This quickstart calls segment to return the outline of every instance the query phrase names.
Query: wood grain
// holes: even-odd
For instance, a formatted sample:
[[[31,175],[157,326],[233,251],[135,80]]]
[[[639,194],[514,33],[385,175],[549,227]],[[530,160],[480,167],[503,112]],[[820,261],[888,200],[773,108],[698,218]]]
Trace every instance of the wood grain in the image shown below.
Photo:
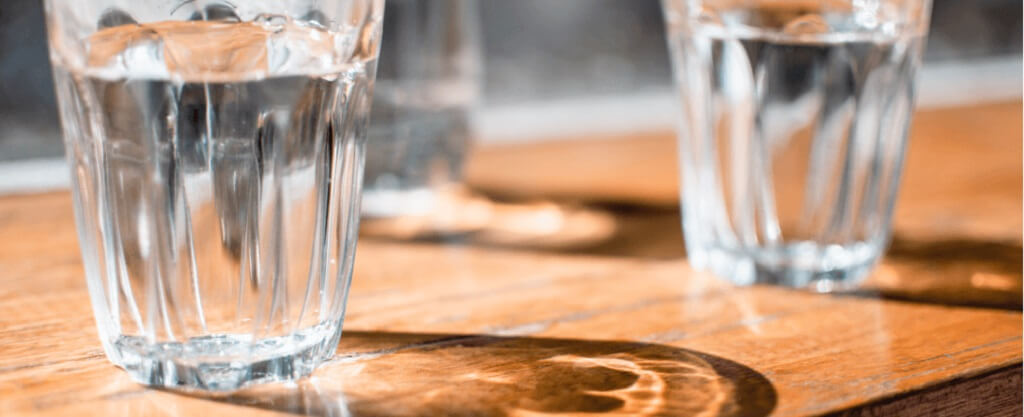
[[[344,336],[336,358],[300,384],[267,386],[221,397],[200,397],[142,388],[105,360],[96,335],[75,237],[68,193],[0,197],[0,416],[100,415],[104,416],[285,415],[425,416],[640,415],[802,416],[811,415],[1020,415],[1022,348],[1020,298],[1020,104],[939,114],[931,120],[949,127],[915,127],[916,131],[946,132],[948,136],[934,141],[965,144],[955,151],[974,162],[951,159],[941,145],[923,146],[916,137],[902,205],[907,214],[897,220],[898,239],[891,254],[862,292],[827,296],[771,287],[734,288],[688,267],[683,257],[676,211],[579,205],[491,203],[489,224],[477,233],[414,241],[362,236]],[[612,148],[647,162],[629,164],[626,157],[608,162],[622,169],[607,183],[594,171],[593,184],[559,175],[537,189],[545,194],[585,200],[667,202],[675,175],[659,169],[664,138],[638,138],[628,144],[568,142],[546,145],[542,160],[575,146],[577,155],[602,156]],[[573,239],[561,239],[516,228],[530,214],[556,215]],[[525,185],[494,174],[492,185],[512,194]],[[937,166],[956,174],[940,180],[919,171]],[[642,186],[629,188],[628,176],[658,174]],[[489,156],[499,172],[515,152]],[[1002,114],[996,124],[1018,132],[1016,139],[984,121]],[[990,134],[972,142],[979,128]]]
[[[922,111],[914,117],[903,182],[895,216],[896,234],[905,238],[935,240],[950,238],[1020,242],[1022,225],[1022,106],[1018,101],[965,108],[950,108]],[[539,197],[673,207],[677,206],[679,187],[675,135],[668,131],[652,131],[620,136],[599,136],[580,138],[553,138],[549,141],[520,144],[493,145],[477,149],[467,168],[468,180],[477,188],[496,195],[535,198]]]

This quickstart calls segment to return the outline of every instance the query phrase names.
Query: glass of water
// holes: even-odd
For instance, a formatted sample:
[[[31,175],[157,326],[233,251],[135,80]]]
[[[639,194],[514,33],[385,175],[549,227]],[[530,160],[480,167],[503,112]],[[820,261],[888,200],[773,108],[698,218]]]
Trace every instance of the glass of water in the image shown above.
[[[366,130],[384,6],[380,0],[335,0],[323,2],[246,1],[45,0],[48,29],[67,158],[71,168],[76,219],[87,282],[102,344],[109,359],[144,384],[188,390],[233,390],[253,383],[296,379],[306,375],[334,353],[341,331],[355,248]]]
[[[740,285],[767,283],[829,291],[853,286],[870,272],[887,246],[894,203],[897,195],[914,98],[914,78],[927,33],[930,0],[663,0],[676,83],[681,99],[678,127],[682,188],[683,225],[689,259],[695,267],[713,272]]]
[[[363,212],[365,216],[382,219],[427,215],[461,182],[463,165],[471,137],[468,110],[478,98],[481,74],[480,30],[477,0],[386,0],[385,26],[368,143]]]

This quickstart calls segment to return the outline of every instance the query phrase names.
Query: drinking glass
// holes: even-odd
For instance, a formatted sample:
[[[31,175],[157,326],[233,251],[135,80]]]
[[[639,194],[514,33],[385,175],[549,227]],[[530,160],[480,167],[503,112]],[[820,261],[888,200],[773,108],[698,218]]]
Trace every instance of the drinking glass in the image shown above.
[[[928,25],[930,0],[663,0],[676,84],[680,95],[678,127],[681,172],[683,226],[690,263],[741,285],[767,283],[829,291],[854,286],[869,273],[887,247],[914,99],[914,74],[918,67]]]
[[[387,0],[382,48],[368,142],[363,214],[375,218],[396,218],[429,214],[461,182],[463,164],[471,136],[468,110],[479,97],[481,58],[478,5],[476,0]]]
[[[188,390],[232,390],[254,383],[295,379],[307,375],[333,354],[340,337],[355,248],[366,130],[384,6],[380,0],[274,1],[45,0],[48,30],[67,159],[71,167],[75,214],[85,273],[101,341],[108,358],[143,384]]]

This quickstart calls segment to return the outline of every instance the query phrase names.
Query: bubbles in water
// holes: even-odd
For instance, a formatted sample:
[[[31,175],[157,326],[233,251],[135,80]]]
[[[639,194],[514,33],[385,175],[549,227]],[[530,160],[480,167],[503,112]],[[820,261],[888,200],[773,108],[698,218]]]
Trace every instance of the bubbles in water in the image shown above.
[[[805,14],[787,23],[783,29],[783,33],[791,35],[810,35],[830,33],[831,27],[821,15],[815,14]]]
[[[102,29],[129,24],[136,24],[137,22],[129,13],[117,8],[111,8],[104,11],[97,23],[98,29]]]
[[[90,36],[89,52],[86,58],[86,64],[101,71],[117,73],[132,71],[142,77],[163,77],[167,75],[167,69],[164,60],[161,38],[155,30],[133,24],[120,24],[102,30]]]
[[[107,26],[90,35],[87,50],[80,64],[107,78],[122,77],[129,73],[134,77],[160,79],[171,76],[191,80],[247,79],[275,75],[317,73],[335,73],[353,54],[354,37],[352,32],[334,32],[320,28],[318,23],[304,24],[283,15],[260,15],[251,22],[234,22],[234,12],[226,6],[211,6],[204,8],[207,17],[221,20],[175,21],[137,23],[126,12],[116,9],[108,10],[98,24]]]
[[[196,11],[190,16],[189,20],[194,21],[202,20],[213,21],[222,21],[237,22],[241,21],[234,8],[228,5],[216,3],[208,5],[201,11]]]
[[[253,22],[262,26],[267,30],[274,32],[278,32],[284,29],[291,19],[286,16],[277,14],[260,14],[253,19]]]

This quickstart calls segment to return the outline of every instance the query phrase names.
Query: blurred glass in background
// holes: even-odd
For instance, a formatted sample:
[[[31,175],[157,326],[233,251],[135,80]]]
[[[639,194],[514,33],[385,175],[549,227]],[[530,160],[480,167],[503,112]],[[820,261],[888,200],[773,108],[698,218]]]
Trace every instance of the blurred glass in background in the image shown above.
[[[383,45],[368,138],[362,214],[372,217],[392,217],[406,215],[422,215],[435,209],[439,199],[461,180],[462,167],[470,139],[469,111],[479,97],[481,68],[479,13],[476,0],[387,0]]]

